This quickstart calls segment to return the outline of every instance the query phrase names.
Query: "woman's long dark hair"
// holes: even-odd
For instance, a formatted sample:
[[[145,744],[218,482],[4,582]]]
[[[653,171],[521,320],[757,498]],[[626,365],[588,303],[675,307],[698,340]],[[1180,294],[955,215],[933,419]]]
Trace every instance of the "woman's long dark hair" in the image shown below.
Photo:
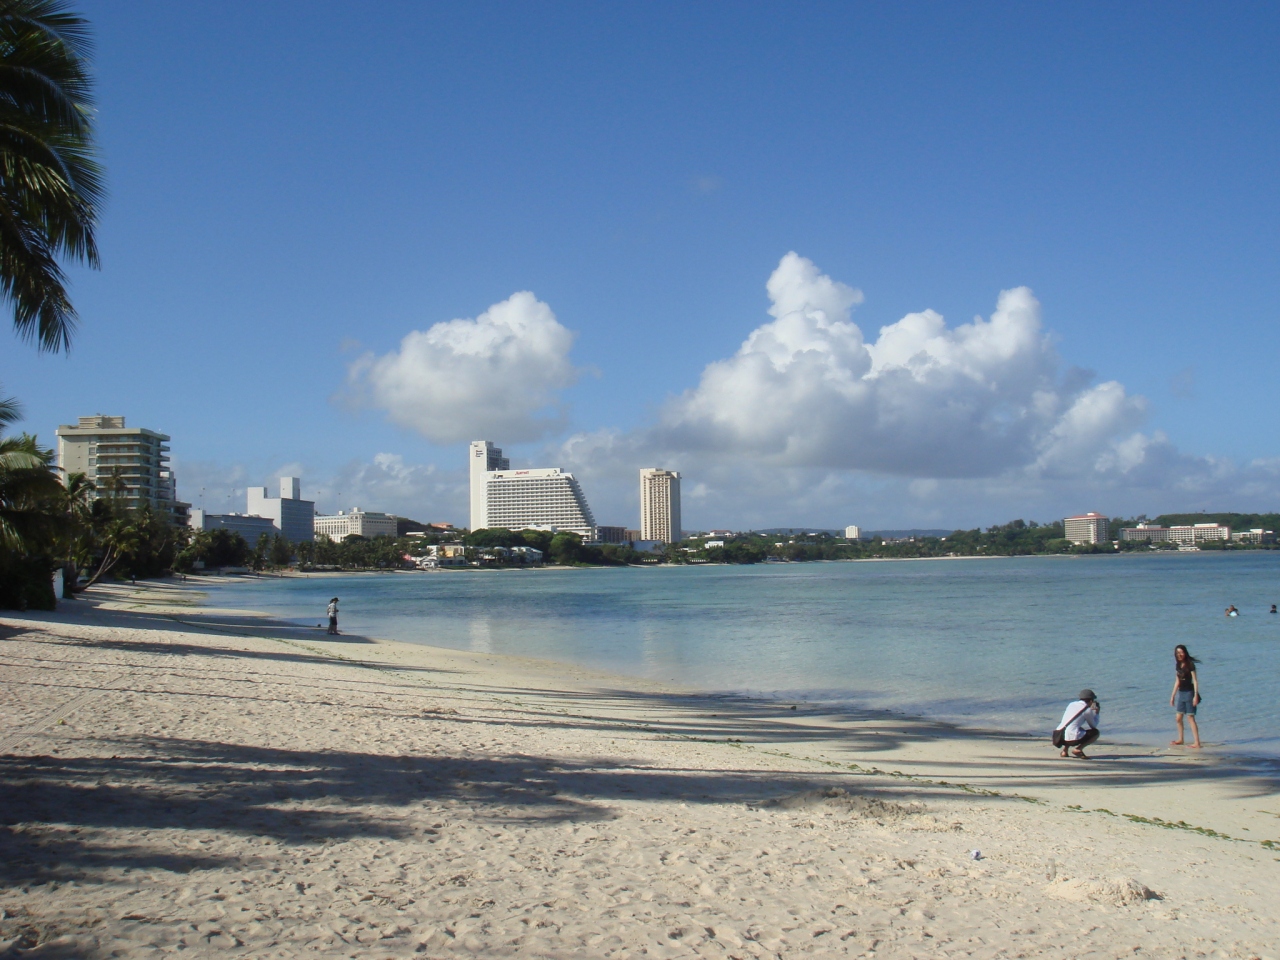
[[[1185,645],[1180,644],[1175,647],[1175,670],[1179,671],[1184,668],[1178,662],[1177,653],[1180,649],[1185,656],[1186,669],[1194,671],[1195,667],[1199,662],[1199,660],[1191,656]]]

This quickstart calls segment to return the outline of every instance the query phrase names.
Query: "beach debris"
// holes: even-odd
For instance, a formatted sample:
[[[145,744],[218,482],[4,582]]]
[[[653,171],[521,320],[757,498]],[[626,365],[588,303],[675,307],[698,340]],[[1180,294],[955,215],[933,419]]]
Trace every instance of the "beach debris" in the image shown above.
[[[765,800],[753,805],[756,809],[773,809],[790,811],[815,809],[827,812],[847,814],[855,818],[881,820],[897,820],[924,813],[926,808],[923,803],[915,802],[905,804],[851,793],[843,788],[831,787]]]
[[[1121,906],[1143,901],[1163,899],[1160,895],[1135,879],[1127,877],[1119,877],[1107,879],[1073,878],[1059,877],[1044,888],[1050,895],[1073,902],[1094,902],[1107,903]]]
[[[970,851],[971,860],[972,859],[976,861],[983,859],[981,851],[978,849],[974,849]]]

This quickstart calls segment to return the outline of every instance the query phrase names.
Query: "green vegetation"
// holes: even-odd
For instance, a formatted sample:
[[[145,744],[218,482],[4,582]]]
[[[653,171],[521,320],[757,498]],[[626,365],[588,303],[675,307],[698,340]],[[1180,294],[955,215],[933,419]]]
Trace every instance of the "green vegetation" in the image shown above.
[[[666,549],[661,559],[673,563],[756,563],[768,560],[798,562],[819,560],[902,559],[965,556],[1008,556],[1065,553],[1116,552],[1111,544],[1096,546],[1076,546],[1063,539],[1062,523],[1039,524],[1034,521],[1016,520],[986,529],[957,531],[945,537],[925,537],[888,541],[881,538],[853,542],[828,533],[791,534],[787,535],[750,533],[724,538],[724,546],[705,547],[706,538],[695,537]]]
[[[463,536],[462,543],[479,551],[486,548],[527,546],[541,551],[545,562],[573,566],[613,566],[642,563],[648,555],[638,553],[627,546],[614,545],[586,546],[578,534],[564,531],[553,534],[547,531],[533,530],[513,531],[502,527],[472,531]]]
[[[1199,513],[1195,514],[1173,514],[1161,515],[1151,522],[1161,526],[1188,525],[1199,523],[1217,523],[1227,525],[1233,532],[1260,529],[1276,531],[1280,528],[1280,513],[1253,514],[1249,513]],[[1133,521],[1125,521],[1126,525],[1134,525]]]
[[[59,257],[99,266],[94,229],[104,190],[100,168],[94,159],[92,82],[88,72],[89,38],[86,21],[70,12],[61,0],[0,0],[0,122],[5,134],[0,140],[0,293],[13,307],[17,333],[49,352],[68,349],[77,318],[67,292]]]

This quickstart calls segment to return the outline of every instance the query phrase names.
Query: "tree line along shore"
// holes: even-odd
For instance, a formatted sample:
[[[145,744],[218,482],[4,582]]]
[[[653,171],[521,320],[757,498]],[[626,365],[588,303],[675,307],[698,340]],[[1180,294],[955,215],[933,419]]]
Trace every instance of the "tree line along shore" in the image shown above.
[[[416,521],[401,519],[397,536],[329,538],[293,543],[281,536],[263,535],[253,544],[229,530],[192,531],[147,508],[127,510],[80,484],[60,484],[46,465],[48,481],[3,506],[2,524],[21,535],[0,544],[0,609],[51,609],[55,604],[51,573],[62,568],[67,597],[99,580],[153,578],[176,573],[223,570],[259,572],[289,569],[351,571],[415,568],[428,550],[447,544],[461,546],[458,568],[516,566],[522,562],[493,548],[531,547],[541,552],[546,564],[569,566],[674,565],[1089,554],[1123,554],[1178,549],[1174,543],[1151,544],[1118,539],[1120,528],[1146,522],[1145,518],[1111,520],[1112,540],[1094,544],[1075,544],[1065,538],[1062,524],[1017,520],[983,529],[957,530],[947,535],[852,540],[827,532],[747,532],[724,536],[693,535],[653,551],[639,551],[626,544],[593,544],[570,532],[494,529],[440,533]],[[1149,522],[1161,525],[1212,522],[1225,524],[1235,531],[1277,527],[1280,514],[1218,513],[1162,515]],[[1224,551],[1277,549],[1275,543],[1203,542],[1199,549]],[[0,464],[0,490],[18,488],[29,478],[8,476]]]

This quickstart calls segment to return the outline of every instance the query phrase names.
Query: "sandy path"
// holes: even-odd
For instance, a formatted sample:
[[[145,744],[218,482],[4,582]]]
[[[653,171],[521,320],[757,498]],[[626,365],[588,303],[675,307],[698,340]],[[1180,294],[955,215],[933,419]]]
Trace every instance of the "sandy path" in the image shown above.
[[[972,735],[912,719],[828,717],[810,709],[712,699],[555,665],[293,630],[257,617],[196,609],[179,589],[151,587],[134,592],[117,587],[43,617],[0,618],[0,957],[210,956],[283,957],[1134,957],[1280,957],[1280,853],[1259,841],[1280,841],[1280,799],[1269,777],[1211,756],[1191,759],[1112,747],[1093,765],[1055,761],[1039,743]],[[1185,820],[1197,830],[1167,828],[1131,818]]]

